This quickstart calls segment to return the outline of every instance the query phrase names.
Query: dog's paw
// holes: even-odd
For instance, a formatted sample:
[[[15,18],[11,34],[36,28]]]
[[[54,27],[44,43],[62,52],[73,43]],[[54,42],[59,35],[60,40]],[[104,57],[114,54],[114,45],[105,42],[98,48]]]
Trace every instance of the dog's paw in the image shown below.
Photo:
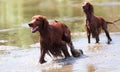
[[[71,52],[74,57],[78,57],[82,55],[83,55],[83,51],[80,49],[72,49]]]
[[[39,63],[42,64],[48,62],[44,60],[39,60]]]
[[[113,39],[109,39],[107,43],[108,44],[110,44],[112,40]]]

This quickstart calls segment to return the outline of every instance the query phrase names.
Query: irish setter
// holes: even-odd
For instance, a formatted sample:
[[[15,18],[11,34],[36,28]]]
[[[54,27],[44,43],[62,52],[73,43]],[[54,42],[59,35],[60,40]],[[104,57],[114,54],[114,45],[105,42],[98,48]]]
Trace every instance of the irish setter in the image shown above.
[[[41,49],[40,57],[39,61],[41,64],[46,62],[44,58],[46,53],[50,55],[50,56],[53,55],[51,56],[56,57],[60,56],[62,57],[64,56],[65,58],[70,57],[70,55],[67,48],[67,44],[70,48],[71,54],[75,57],[77,57],[81,55],[82,54],[83,54],[82,50],[80,50],[74,49],[74,47],[71,40],[71,36],[69,28],[63,23],[55,20],[55,21],[50,24],[49,23],[46,17],[41,15],[36,15],[32,17],[32,19],[28,25],[32,28],[32,33],[34,33],[38,31],[40,34],[40,44],[41,48],[40,51]]]
[[[107,44],[108,43],[109,45],[112,40],[109,34],[107,27],[108,24],[113,24],[113,23],[118,21],[119,20],[120,20],[120,19],[115,20],[116,21],[112,21],[110,22],[105,20],[101,17],[99,16],[95,16],[94,13],[94,9],[92,4],[88,2],[85,2],[82,6],[84,14],[85,12],[86,20],[86,28],[88,40],[88,43],[90,43],[90,36],[92,33],[92,37],[96,39],[96,43],[99,43],[99,35],[101,31],[101,29],[103,29],[105,33],[108,40]]]

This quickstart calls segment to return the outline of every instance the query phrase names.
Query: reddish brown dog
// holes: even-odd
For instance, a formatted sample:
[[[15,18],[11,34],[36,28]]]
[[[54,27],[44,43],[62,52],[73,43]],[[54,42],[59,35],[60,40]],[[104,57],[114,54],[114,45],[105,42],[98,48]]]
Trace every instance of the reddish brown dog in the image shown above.
[[[75,57],[77,57],[81,55],[82,54],[82,50],[80,50],[74,49],[71,39],[70,31],[69,29],[65,24],[58,21],[55,21],[50,24],[49,25],[48,21],[45,16],[40,15],[36,15],[32,17],[32,20],[29,24],[29,25],[32,29],[32,33],[34,33],[38,31],[39,31],[40,35],[40,42],[41,50],[39,62],[42,64],[42,63],[46,62],[44,58],[46,53],[50,54],[49,55],[51,54],[55,57],[59,56],[63,56],[63,53],[65,58],[70,57],[70,55],[67,48],[67,43],[70,48],[71,54]]]
[[[103,29],[105,33],[108,40],[107,44],[108,43],[109,45],[112,40],[109,34],[107,27],[108,24],[113,24],[113,23],[118,21],[119,20],[120,20],[120,19],[116,20],[111,22],[105,21],[102,17],[98,16],[95,16],[94,13],[94,9],[92,4],[88,2],[85,2],[82,7],[86,17],[86,28],[88,40],[88,43],[90,43],[90,36],[92,33],[92,37],[96,39],[96,43],[99,43],[99,35],[101,31],[101,29]]]

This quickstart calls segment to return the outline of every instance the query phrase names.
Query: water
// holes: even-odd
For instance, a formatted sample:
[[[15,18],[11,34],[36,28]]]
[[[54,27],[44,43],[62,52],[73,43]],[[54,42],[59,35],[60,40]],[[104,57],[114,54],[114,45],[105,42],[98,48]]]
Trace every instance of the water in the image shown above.
[[[39,43],[37,43],[33,45],[30,45],[33,47],[29,49],[22,49],[18,47],[10,46],[0,46],[0,71],[5,72],[119,72],[120,64],[120,54],[119,50],[120,42],[120,33],[118,32],[116,33],[110,33],[113,39],[112,44],[109,45],[105,43],[107,41],[105,37],[104,39],[104,34],[101,34],[100,37],[102,38],[100,44],[94,44],[94,40],[93,38],[92,40],[93,42],[91,44],[87,44],[87,39],[84,37],[76,39],[73,40],[73,41],[75,48],[80,49],[82,49],[84,53],[84,55],[80,57],[76,58],[72,57],[67,59],[60,59],[54,60],[47,55],[46,56],[47,63],[43,64],[42,65],[38,63],[39,55]]]
[[[100,44],[94,44],[96,40],[92,39],[92,44],[88,44],[87,41],[84,25],[85,23],[85,17],[82,11],[81,5],[82,5],[83,0],[32,0],[0,0],[0,72],[119,72],[120,70],[120,58],[119,54],[120,38],[120,22],[118,22],[113,25],[109,25],[108,29],[113,40],[111,45],[106,44],[107,40],[104,33],[103,32],[100,36]],[[38,33],[35,34],[31,33],[30,29],[27,24],[31,19],[32,16],[38,14],[39,14],[47,16],[48,20],[50,21],[54,19],[64,22],[71,30],[72,34],[72,38],[75,48],[79,49],[83,49],[84,55],[78,58],[70,57],[72,58],[66,59],[62,59],[54,60],[48,56],[47,55],[45,59],[49,62],[41,65],[38,63],[39,55],[39,47]],[[93,3],[95,8],[95,14],[98,15],[103,16],[107,21],[114,20],[120,18],[120,13],[119,15],[120,9],[120,1],[118,0],[105,1],[99,0],[96,1],[92,0]]]

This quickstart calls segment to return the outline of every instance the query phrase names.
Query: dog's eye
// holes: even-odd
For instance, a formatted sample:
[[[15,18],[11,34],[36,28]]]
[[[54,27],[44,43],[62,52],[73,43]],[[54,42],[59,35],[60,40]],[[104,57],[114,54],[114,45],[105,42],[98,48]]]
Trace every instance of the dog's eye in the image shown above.
[[[39,19],[36,19],[36,21],[39,21]]]

